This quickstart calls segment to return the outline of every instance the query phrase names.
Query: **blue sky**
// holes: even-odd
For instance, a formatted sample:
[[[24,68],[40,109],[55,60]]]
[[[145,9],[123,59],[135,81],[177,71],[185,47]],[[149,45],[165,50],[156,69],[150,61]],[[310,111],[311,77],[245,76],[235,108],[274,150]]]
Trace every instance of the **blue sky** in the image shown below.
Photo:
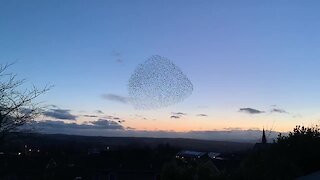
[[[10,70],[38,86],[49,83],[56,86],[41,99],[60,108],[69,109],[75,114],[84,113],[93,113],[97,110],[102,110],[107,114],[120,116],[127,120],[125,125],[138,129],[151,130],[175,130],[180,131],[218,129],[233,127],[248,128],[259,128],[275,122],[279,131],[290,130],[297,124],[307,125],[318,122],[320,104],[319,61],[320,47],[320,14],[318,9],[320,2],[316,1],[196,1],[167,1],[131,1],[127,0],[115,1],[64,1],[35,0],[29,1],[1,0],[0,5],[0,62],[17,62]],[[183,102],[166,108],[150,111],[137,111],[131,105],[105,100],[102,94],[114,94],[127,97],[127,82],[136,66],[153,55],[160,55],[170,59],[189,77],[194,87],[194,93]],[[190,116],[176,120],[170,118],[171,112],[186,112]],[[251,108],[266,112],[260,114],[240,113],[239,108]],[[156,120],[152,121],[143,121],[138,118],[131,118],[136,114]],[[286,111],[289,113],[269,113],[275,107]],[[208,114],[205,118],[196,117],[200,113]],[[86,119],[77,119],[80,124]]]

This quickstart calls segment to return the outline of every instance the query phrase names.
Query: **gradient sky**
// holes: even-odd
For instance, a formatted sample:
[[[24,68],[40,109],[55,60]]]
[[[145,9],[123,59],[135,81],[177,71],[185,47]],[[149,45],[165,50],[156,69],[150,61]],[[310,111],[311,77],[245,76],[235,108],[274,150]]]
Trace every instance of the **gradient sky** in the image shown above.
[[[313,0],[307,1],[252,1],[176,0],[136,0],[103,0],[84,1],[68,0],[32,0],[28,1],[8,0],[0,0],[0,63],[16,62],[9,70],[17,73],[19,78],[26,78],[28,83],[41,87],[48,83],[54,85],[53,89],[39,99],[62,109],[69,109],[71,113],[78,116],[76,122],[80,123],[96,119],[80,116],[87,114],[101,116],[116,116],[126,120],[122,126],[143,130],[185,131],[218,130],[229,128],[239,128],[244,129],[270,127],[274,124],[274,130],[281,131],[291,130],[296,124],[310,125],[319,122],[320,109],[320,33],[320,1]],[[155,110],[136,110],[130,105],[104,99],[103,94],[112,94],[127,97],[127,82],[136,66],[153,55],[160,55],[170,59],[183,70],[192,82],[194,87],[193,94],[183,102],[169,107]],[[250,108],[265,112],[256,114],[240,112],[240,108]],[[182,112],[188,114],[177,119],[170,118],[173,112]],[[273,109],[281,109],[287,112],[271,112]],[[98,114],[96,110],[104,111],[104,115]],[[206,117],[196,116],[205,113]]]

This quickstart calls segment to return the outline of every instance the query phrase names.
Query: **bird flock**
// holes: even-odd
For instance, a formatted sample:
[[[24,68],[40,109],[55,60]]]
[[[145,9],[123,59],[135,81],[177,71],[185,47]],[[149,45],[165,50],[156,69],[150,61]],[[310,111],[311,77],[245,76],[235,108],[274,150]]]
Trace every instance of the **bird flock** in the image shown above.
[[[131,101],[131,102],[136,109],[154,109],[158,108],[165,107],[175,104],[182,101],[192,94],[193,90],[193,85],[186,75],[181,71],[181,69],[168,59],[157,55],[151,57],[141,64],[139,64],[131,76],[128,83],[128,91]]]

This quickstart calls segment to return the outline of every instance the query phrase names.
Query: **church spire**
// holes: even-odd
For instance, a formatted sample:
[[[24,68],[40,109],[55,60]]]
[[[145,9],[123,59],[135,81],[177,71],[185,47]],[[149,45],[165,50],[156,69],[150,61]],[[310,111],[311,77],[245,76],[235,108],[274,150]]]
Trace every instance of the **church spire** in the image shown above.
[[[265,134],[265,130],[263,128],[262,140],[262,144],[266,144],[267,142],[266,135]]]

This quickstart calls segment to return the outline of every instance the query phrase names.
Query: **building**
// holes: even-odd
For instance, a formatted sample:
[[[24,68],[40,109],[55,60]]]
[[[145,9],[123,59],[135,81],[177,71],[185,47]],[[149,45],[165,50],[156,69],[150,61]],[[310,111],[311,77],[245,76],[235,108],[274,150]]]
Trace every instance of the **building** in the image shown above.
[[[208,154],[205,152],[200,152],[194,151],[185,150],[178,152],[176,155],[176,159],[179,159],[185,161],[194,161],[199,160],[205,157]]]
[[[256,150],[264,150],[269,147],[270,147],[271,144],[267,142],[267,139],[265,134],[265,130],[263,128],[261,141],[262,142],[258,143],[255,144],[253,149]]]

